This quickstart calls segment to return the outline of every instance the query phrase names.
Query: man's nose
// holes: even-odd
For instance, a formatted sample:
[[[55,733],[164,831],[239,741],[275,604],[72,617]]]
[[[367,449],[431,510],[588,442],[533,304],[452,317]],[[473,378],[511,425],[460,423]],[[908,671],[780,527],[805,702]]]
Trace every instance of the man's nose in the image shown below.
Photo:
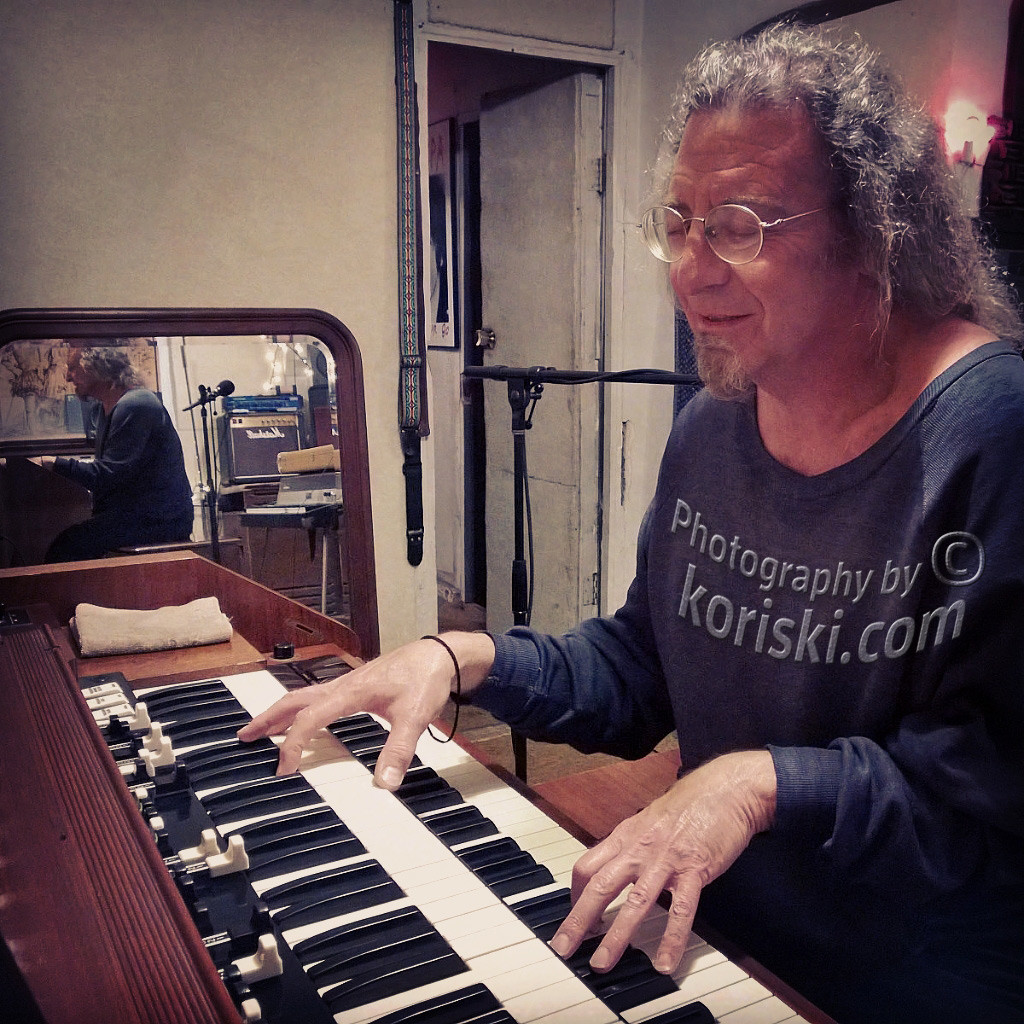
[[[712,250],[701,224],[695,222],[687,233],[682,256],[670,266],[670,277],[674,288],[678,291],[683,287],[687,292],[703,287],[724,284],[731,273],[731,265],[721,258]]]

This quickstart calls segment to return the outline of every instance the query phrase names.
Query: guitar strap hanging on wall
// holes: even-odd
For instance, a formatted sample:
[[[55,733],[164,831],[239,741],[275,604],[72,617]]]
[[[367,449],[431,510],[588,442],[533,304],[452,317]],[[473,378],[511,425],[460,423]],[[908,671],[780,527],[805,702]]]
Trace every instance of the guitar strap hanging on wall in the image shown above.
[[[400,306],[399,329],[400,360],[399,409],[400,440],[404,459],[403,474],[405,478],[407,557],[411,565],[419,565],[423,556],[423,528],[421,439],[430,433],[426,403],[426,368],[423,321],[418,121],[413,60],[413,13],[411,0],[395,0],[394,11],[397,113],[399,284]]]

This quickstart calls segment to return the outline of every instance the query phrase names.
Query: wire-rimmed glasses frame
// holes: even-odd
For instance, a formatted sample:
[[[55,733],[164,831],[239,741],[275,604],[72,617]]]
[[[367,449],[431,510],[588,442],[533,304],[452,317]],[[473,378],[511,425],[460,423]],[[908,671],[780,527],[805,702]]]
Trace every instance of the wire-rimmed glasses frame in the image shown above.
[[[641,220],[640,227],[645,243],[656,258],[670,264],[678,261],[684,253],[691,223],[701,222],[706,241],[715,255],[731,265],[744,265],[756,259],[763,247],[765,231],[824,210],[822,207],[769,221],[764,221],[752,210],[740,204],[728,203],[714,207],[703,217],[685,216],[673,207],[660,205],[646,211]]]

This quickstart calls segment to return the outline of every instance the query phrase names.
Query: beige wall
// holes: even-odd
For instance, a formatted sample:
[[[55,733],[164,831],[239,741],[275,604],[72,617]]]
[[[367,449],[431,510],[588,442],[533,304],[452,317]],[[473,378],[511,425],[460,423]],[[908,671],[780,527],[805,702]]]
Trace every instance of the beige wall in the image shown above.
[[[435,614],[432,445],[424,446],[426,549],[422,566],[412,570],[405,558],[403,481],[397,438],[396,195],[392,0],[4,0],[0,13],[0,306],[313,306],[334,314],[351,329],[363,351],[383,648],[428,631]],[[710,37],[734,34],[790,6],[789,0],[540,0],[500,6],[489,0],[417,0],[418,23],[449,40],[511,48],[527,36],[542,41],[525,49],[552,55],[558,45],[614,46],[622,86],[632,74],[636,93],[613,127],[616,196],[611,237],[620,255],[609,291],[609,367],[672,365],[671,301],[658,270],[644,256],[632,230],[653,145],[680,65]],[[944,96],[972,67],[999,95],[1008,0],[902,0],[849,19],[871,42],[883,47],[919,89]],[[628,499],[609,516],[609,598],[620,598],[630,575],[636,526],[650,493],[671,404],[639,388],[612,408],[611,438],[627,420],[637,444],[628,454]],[[616,36],[624,21],[635,27],[623,45]],[[619,451],[608,452],[617,488]]]
[[[0,306],[281,306],[322,308],[345,322],[360,344],[364,365],[383,646],[424,631],[436,611],[431,548],[420,570],[409,568],[404,555],[404,491],[397,437],[397,323],[393,21],[391,0],[6,0],[0,11]]]

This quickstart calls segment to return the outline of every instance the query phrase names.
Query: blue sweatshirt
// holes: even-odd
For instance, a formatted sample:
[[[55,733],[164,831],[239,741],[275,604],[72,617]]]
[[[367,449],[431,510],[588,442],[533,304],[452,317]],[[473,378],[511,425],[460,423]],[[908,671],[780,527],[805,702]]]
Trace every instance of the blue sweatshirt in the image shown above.
[[[679,414],[666,447],[655,496],[640,532],[636,576],[621,610],[556,639],[520,627],[496,638],[495,669],[473,700],[527,735],[638,758],[674,728],[685,770],[727,750],[770,749],[779,781],[776,823],[720,881],[747,889],[775,914],[775,935],[799,935],[803,950],[849,950],[857,930],[887,919],[895,934],[914,914],[949,896],[1024,888],[1024,398],[1024,361],[1012,345],[996,341],[965,357],[933,382],[892,429],[861,456],[829,472],[807,478],[779,464],[762,447],[752,404],[698,395]],[[817,925],[805,921],[810,906],[822,903]]]
[[[180,440],[167,411],[156,394],[146,389],[139,388],[128,391],[117,401],[108,418],[100,411],[94,459],[90,461],[60,457],[55,462],[54,470],[92,491],[94,514],[119,514],[128,518],[140,516],[153,520],[174,520],[192,511],[191,490],[186,473]]]

